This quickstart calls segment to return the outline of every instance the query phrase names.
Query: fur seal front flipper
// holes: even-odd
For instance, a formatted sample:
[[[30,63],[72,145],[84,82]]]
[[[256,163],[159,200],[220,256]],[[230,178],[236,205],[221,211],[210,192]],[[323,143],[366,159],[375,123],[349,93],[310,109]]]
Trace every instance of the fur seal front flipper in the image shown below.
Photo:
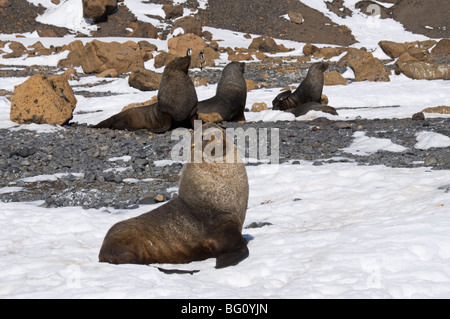
[[[207,138],[192,146],[193,161],[186,163],[181,174],[178,197],[147,213],[115,224],[106,234],[99,255],[99,261],[115,264],[131,263],[136,264],[177,264],[216,258],[216,269],[238,264],[249,255],[247,242],[242,235],[242,227],[247,210],[249,190],[245,166],[236,148],[226,136],[225,131],[216,126],[210,124],[201,126],[203,137],[209,137],[209,143]],[[210,147],[221,144],[224,153],[217,158],[216,148]],[[201,155],[200,161],[196,161],[197,155]],[[232,150],[233,154],[226,154]],[[206,154],[209,148],[210,154]],[[230,156],[233,160],[230,164]]]
[[[155,104],[147,105],[140,107],[131,108],[119,113],[118,113],[94,126],[94,128],[105,128],[121,130],[130,130],[130,131],[142,129],[146,129],[156,133],[164,132],[170,129],[171,125],[171,118],[166,114],[159,112],[158,103]]]
[[[288,112],[292,113],[297,117],[307,114],[310,111],[320,111],[334,115],[338,115],[338,113],[335,108],[330,106],[326,106],[316,102],[310,102],[302,104],[301,105],[295,108],[289,109],[285,111]]]
[[[324,73],[328,67],[328,63],[324,62],[319,62],[313,64],[308,71],[307,75],[298,88],[293,93],[289,90],[278,94],[272,102],[272,110],[281,110],[285,111],[289,109],[293,109],[303,104],[310,102],[316,102],[320,103],[324,82]]]
[[[197,108],[198,118],[206,122],[213,122],[217,123],[223,121],[245,121],[244,111],[247,97],[247,85],[244,77],[245,63],[241,62],[231,62],[225,66],[217,86],[216,95],[209,99],[199,102]]]

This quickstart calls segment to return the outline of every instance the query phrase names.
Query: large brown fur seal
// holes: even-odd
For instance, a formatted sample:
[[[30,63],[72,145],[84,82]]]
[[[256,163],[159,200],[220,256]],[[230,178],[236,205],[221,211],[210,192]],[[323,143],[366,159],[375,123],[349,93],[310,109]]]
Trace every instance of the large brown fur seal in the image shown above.
[[[137,107],[118,113],[94,126],[94,128],[105,128],[125,130],[131,130],[146,129],[156,133],[164,132],[177,127],[185,126],[190,127],[191,118],[198,101],[194,85],[188,74],[188,70],[191,59],[189,52],[186,56],[177,58],[168,63],[164,70],[158,92],[158,102],[154,104],[142,107]]]
[[[307,75],[298,88],[293,92],[290,90],[280,93],[272,102],[273,110],[279,110],[288,111],[295,114],[295,113],[299,113],[295,116],[305,115],[309,110],[316,110],[338,115],[335,109],[329,106],[320,107],[320,103],[324,82],[324,73],[328,67],[328,63],[324,62],[319,62],[313,64],[308,71]],[[294,113],[293,110],[297,111]]]
[[[197,112],[198,118],[206,122],[208,122],[207,118],[212,116],[214,118],[214,122],[229,121],[245,121],[244,111],[247,97],[247,85],[244,77],[245,63],[241,62],[231,62],[223,69],[222,74],[217,86],[216,95],[211,98],[198,103]]]
[[[117,223],[106,234],[99,256],[99,261],[117,264],[187,263],[216,257],[216,269],[235,265],[247,257],[249,253],[246,240],[242,236],[241,232],[247,209],[249,188],[245,167],[237,154],[237,148],[232,144],[228,148],[224,145],[231,143],[220,128],[212,124],[203,125],[203,135],[212,129],[216,132],[210,141],[201,140],[200,151],[197,143],[192,148],[194,154],[204,154],[200,162],[186,163],[182,171],[179,190],[179,196],[154,210],[134,218]],[[219,144],[224,153],[220,157],[224,162],[211,162],[211,157],[204,153],[210,148]],[[235,153],[233,163],[225,162],[231,150]]]

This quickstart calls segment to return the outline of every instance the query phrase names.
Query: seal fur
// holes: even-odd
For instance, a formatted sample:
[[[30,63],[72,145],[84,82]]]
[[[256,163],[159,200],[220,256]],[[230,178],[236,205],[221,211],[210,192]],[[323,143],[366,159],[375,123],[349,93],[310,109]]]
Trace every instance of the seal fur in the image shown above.
[[[319,62],[313,64],[309,69],[306,77],[297,89],[293,92],[290,90],[280,93],[272,102],[273,110],[281,110],[285,111],[289,109],[294,109],[302,104],[310,102],[316,102],[320,103],[324,82],[324,73],[328,67],[328,63],[323,62]]]
[[[223,70],[217,86],[216,95],[209,99],[199,102],[197,109],[198,118],[206,122],[237,121],[245,121],[244,111],[247,97],[247,85],[244,77],[245,67],[245,63],[241,62],[232,62],[227,64]]]
[[[222,163],[204,158],[199,162],[186,163],[183,168],[180,180],[179,195],[175,198],[154,210],[139,216],[115,224],[106,235],[99,254],[99,261],[115,264],[123,264],[127,263],[138,264],[168,263],[175,264],[203,260],[209,258],[216,258],[216,268],[220,268],[235,265],[247,257],[249,253],[246,240],[242,236],[242,226],[246,213],[248,201],[248,180],[244,164],[240,161]],[[200,152],[223,140],[223,159],[227,157],[227,153],[231,148],[235,154],[235,159],[238,158],[236,147],[228,148],[224,145],[231,143],[219,127],[205,124],[203,134],[209,127],[222,134],[217,133],[208,141],[202,141]],[[198,143],[192,147],[193,157],[198,151]]]

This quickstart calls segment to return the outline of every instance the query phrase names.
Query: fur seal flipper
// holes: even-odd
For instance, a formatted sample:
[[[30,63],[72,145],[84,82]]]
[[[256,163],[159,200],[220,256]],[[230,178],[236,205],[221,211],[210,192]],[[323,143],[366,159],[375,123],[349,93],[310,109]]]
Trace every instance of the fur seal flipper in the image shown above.
[[[299,105],[295,108],[289,109],[285,111],[288,112],[292,113],[297,117],[307,114],[310,111],[320,111],[334,115],[338,115],[338,113],[335,108],[330,106],[326,106],[316,102],[310,102]]]
[[[231,62],[225,66],[217,86],[216,95],[211,98],[198,103],[197,112],[199,118],[206,122],[237,121],[245,121],[244,111],[247,97],[247,85],[244,77],[245,63],[241,62]],[[204,116],[207,114],[211,116]]]
[[[241,233],[247,209],[249,192],[247,176],[244,163],[238,154],[237,148],[227,139],[224,131],[217,126],[203,125],[202,140],[193,144],[191,154],[195,160],[201,154],[200,161],[192,161],[185,164],[181,174],[178,197],[149,212],[113,225],[106,235],[99,253],[99,261],[115,264],[131,263],[136,264],[172,264],[187,263],[216,257],[216,269],[238,264],[249,255],[247,244]],[[216,152],[220,150],[220,142],[224,152],[218,160]],[[233,156],[225,154],[233,150]],[[230,157],[234,159],[232,163],[228,162]]]
[[[320,103],[324,82],[324,73],[328,67],[328,63],[324,62],[319,62],[313,64],[308,71],[307,75],[298,88],[293,93],[289,90],[281,93],[272,101],[273,110],[284,110],[293,109],[303,104],[310,102],[316,102]]]

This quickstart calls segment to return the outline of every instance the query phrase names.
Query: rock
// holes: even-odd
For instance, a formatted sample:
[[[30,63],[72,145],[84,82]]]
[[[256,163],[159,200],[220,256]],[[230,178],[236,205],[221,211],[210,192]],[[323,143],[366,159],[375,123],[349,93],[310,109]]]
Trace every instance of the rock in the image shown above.
[[[184,30],[184,34],[190,34],[188,33],[194,34],[199,37],[202,37],[202,26],[200,22],[193,17],[191,16],[185,16],[187,17],[180,18],[174,21],[174,22],[171,29],[172,34],[177,28],[181,28]]]
[[[102,22],[107,20],[107,16],[117,10],[117,0],[82,0],[83,10],[83,18],[91,20],[96,23],[98,22]]]
[[[435,55],[449,55],[450,53],[450,39],[442,39],[437,43],[431,51],[432,54]]]
[[[27,53],[27,50],[25,46],[21,43],[16,41],[12,41],[9,46],[9,49],[13,51],[14,52],[9,53],[4,55],[3,58],[17,58]]]
[[[21,124],[28,124],[32,123],[43,124],[51,124],[62,125],[68,122],[71,118],[77,102],[72,90],[64,75],[58,75],[47,78],[42,74],[36,74],[20,85],[16,86],[13,94],[11,98],[11,108],[10,117],[12,121]]]
[[[438,106],[436,107],[430,107],[423,110],[422,112],[427,113],[447,114],[450,114],[450,107],[448,106]]]
[[[245,79],[247,88],[247,92],[250,92],[251,90],[255,90],[259,89],[259,85],[252,80],[248,79]]]
[[[332,71],[324,74],[324,85],[330,86],[335,85],[347,85],[348,83],[347,79],[344,78],[341,74],[336,71]]]
[[[165,13],[166,16],[164,17],[167,19],[172,19],[180,17],[183,15],[183,6],[177,6],[166,4],[164,4],[162,8]]]
[[[189,48],[193,49],[192,50],[192,55],[190,68],[197,68],[202,67],[206,64],[211,64],[211,61],[206,59],[211,57],[207,57],[203,54],[204,58],[199,57],[201,52],[205,53],[207,46],[206,42],[200,37],[191,33],[172,38],[168,40],[168,53],[171,55],[181,57],[185,56]],[[213,60],[212,64],[214,64]]]
[[[155,59],[154,64],[155,68],[160,68],[166,65],[171,61],[176,58],[176,56],[163,51],[155,57]]]
[[[288,16],[291,22],[293,22],[297,24],[302,24],[303,22],[303,17],[300,13],[292,11],[289,11],[288,14]]]
[[[138,44],[132,41],[128,41],[124,43],[112,42],[103,42],[96,40],[94,40],[81,47],[79,43],[73,45],[74,50],[70,52],[67,59],[59,61],[58,66],[75,66],[73,67],[81,66],[86,74],[95,73],[100,73],[109,69],[114,69],[120,73],[127,73],[144,66],[144,61],[141,55],[141,50]]]
[[[329,102],[329,101],[328,97],[324,94],[322,94],[321,97],[320,104],[325,105],[323,106],[327,106]]]
[[[268,108],[267,103],[263,102],[261,103],[254,103],[252,106],[252,107],[251,111],[254,112],[260,112],[264,110],[268,110]]]
[[[400,72],[404,74],[408,77],[414,79],[425,79],[429,80],[440,79],[448,80],[450,75],[450,65],[446,64],[434,64],[423,61],[405,61],[407,62],[396,63],[396,66]]]
[[[157,102],[157,96],[154,96],[153,98],[144,102],[137,103],[133,103],[126,106],[121,110],[121,112],[126,111],[126,110],[131,108],[140,107],[153,104]]]
[[[337,56],[341,54],[344,50],[339,48],[329,47],[325,47],[323,48],[319,48],[319,49],[314,51],[314,52],[312,55],[316,58],[320,58],[329,59],[335,56]]]
[[[270,37],[266,37],[262,36],[263,37],[258,37],[252,40],[252,41],[249,47],[249,50],[253,50],[263,52],[271,53],[286,52],[291,51],[291,49],[287,49],[282,45],[277,45],[274,39]]]
[[[11,4],[10,0],[0,0],[0,8],[7,8],[11,6]]]
[[[419,112],[414,114],[413,113],[412,120],[425,120],[425,117],[423,112]]]
[[[96,77],[103,78],[114,78],[118,77],[118,73],[117,70],[113,69],[108,69],[96,75]]]
[[[397,58],[405,52],[406,52],[407,48],[405,44],[391,41],[380,41],[378,44],[385,54],[392,58]]]
[[[219,123],[223,122],[223,119],[220,114],[216,113],[198,113],[198,119],[199,119],[206,123]]]
[[[162,75],[152,71],[148,70],[144,68],[139,68],[130,74],[128,82],[130,86],[143,91],[151,91],[158,90]]]
[[[373,57],[372,53],[362,50],[353,48],[349,48],[347,53],[339,62],[339,66],[350,66],[353,70],[355,74],[356,81],[389,81],[389,72],[385,69],[383,65],[377,58]]]
[[[303,53],[307,56],[312,55],[317,51],[320,49],[316,46],[310,43],[307,43],[303,48]]]

